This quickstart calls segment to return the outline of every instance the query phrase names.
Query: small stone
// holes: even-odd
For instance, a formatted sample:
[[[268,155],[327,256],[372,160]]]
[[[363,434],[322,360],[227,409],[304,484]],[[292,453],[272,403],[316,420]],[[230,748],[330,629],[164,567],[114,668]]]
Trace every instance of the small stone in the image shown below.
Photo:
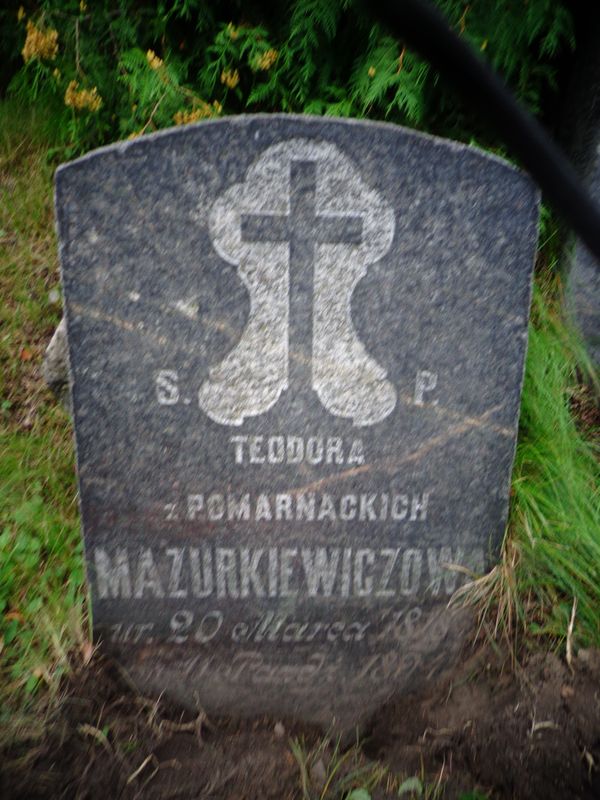
[[[64,316],[56,329],[47,347],[42,365],[42,375],[47,385],[67,411],[71,412],[71,406],[69,386],[68,346],[66,322]]]
[[[322,759],[320,759],[310,768],[310,778],[314,787],[318,790],[323,788],[327,779],[327,771],[324,763]]]
[[[48,298],[49,303],[54,304],[58,304],[61,298],[60,291],[55,288],[49,291]]]
[[[25,430],[30,430],[33,426],[33,414],[32,410],[29,410],[24,418],[21,420],[20,427]]]
[[[280,722],[277,722],[274,727],[274,732],[275,736],[279,738],[283,738],[285,734],[285,729],[284,725]]]

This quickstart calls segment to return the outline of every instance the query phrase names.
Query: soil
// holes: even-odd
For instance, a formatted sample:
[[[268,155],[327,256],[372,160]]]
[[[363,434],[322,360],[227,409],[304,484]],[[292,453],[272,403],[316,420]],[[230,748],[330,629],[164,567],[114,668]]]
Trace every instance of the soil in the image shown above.
[[[0,752],[0,796],[8,800],[46,798],[173,800],[177,798],[209,798],[213,800],[265,800],[269,798],[343,798],[352,786],[380,785],[369,790],[373,800],[396,797],[404,778],[415,774],[432,789],[440,787],[434,797],[563,800],[600,798],[600,651],[580,651],[570,668],[554,654],[537,654],[513,671],[496,652],[483,649],[463,661],[450,677],[420,693],[393,699],[375,715],[359,743],[350,741],[345,750],[324,739],[322,732],[282,720],[208,720],[201,712],[195,717],[174,708],[164,700],[145,699],[132,688],[114,664],[97,656],[69,676],[61,703],[49,717],[41,741],[13,743]],[[296,742],[300,742],[306,757],[298,759]]]

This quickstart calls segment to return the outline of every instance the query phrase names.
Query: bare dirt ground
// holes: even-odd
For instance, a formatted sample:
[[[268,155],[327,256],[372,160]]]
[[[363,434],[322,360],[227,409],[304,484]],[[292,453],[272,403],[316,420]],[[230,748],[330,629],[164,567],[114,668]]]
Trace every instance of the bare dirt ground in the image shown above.
[[[581,650],[571,672],[565,663],[552,654],[537,654],[514,673],[500,671],[490,660],[481,672],[482,659],[464,663],[447,685],[430,694],[391,703],[377,716],[366,752],[388,763],[391,769],[408,769],[422,758],[427,769],[432,770],[445,763],[449,786],[460,777],[487,790],[491,797],[550,800],[600,797],[600,652]]]
[[[49,718],[42,741],[14,743],[0,754],[0,796],[7,800],[45,798],[111,799],[116,798],[246,800],[297,798],[343,798],[351,787],[366,784],[367,776],[378,776],[378,787],[371,790],[372,799],[398,797],[398,788],[406,776],[416,775],[428,785],[431,797],[474,797],[561,800],[600,798],[600,651],[580,651],[570,668],[553,654],[536,654],[522,667],[509,671],[506,662],[486,648],[466,658],[450,678],[418,694],[390,700],[365,729],[360,744],[336,750],[334,742],[323,744],[322,732],[285,721],[263,719],[240,722],[207,719],[201,714],[194,718],[167,704],[143,697],[133,690],[114,664],[96,656],[87,667],[76,670],[65,684],[63,700]],[[299,760],[297,742],[301,742],[304,755]]]

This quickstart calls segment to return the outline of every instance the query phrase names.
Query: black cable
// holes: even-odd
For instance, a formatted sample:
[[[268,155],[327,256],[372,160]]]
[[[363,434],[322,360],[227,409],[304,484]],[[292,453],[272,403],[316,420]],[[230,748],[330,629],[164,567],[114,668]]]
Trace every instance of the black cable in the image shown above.
[[[501,79],[449,25],[437,8],[428,0],[369,0],[364,6],[390,28],[392,32],[425,58],[444,76],[451,78],[459,90],[483,111],[511,150],[518,158],[541,188],[547,200],[574,230],[597,259],[596,268],[600,268],[600,213],[566,157],[535,118],[520,105]]]

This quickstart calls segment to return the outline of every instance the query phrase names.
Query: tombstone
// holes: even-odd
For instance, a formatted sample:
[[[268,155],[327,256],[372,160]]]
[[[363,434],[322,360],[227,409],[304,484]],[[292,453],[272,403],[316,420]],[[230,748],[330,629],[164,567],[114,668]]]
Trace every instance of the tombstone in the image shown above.
[[[598,42],[600,35],[600,11],[593,3],[580,9],[581,18],[578,33],[577,56],[562,111],[561,137],[578,173],[596,205],[600,209],[600,54],[598,50]],[[566,247],[563,261],[567,275],[566,288],[567,308],[573,321],[582,335],[592,360],[600,366],[600,264],[584,244],[573,237]]]
[[[103,148],[59,169],[56,178],[58,225],[68,331],[82,517],[95,636],[119,659],[139,686],[213,714],[290,716],[327,725],[352,726],[392,694],[409,690],[448,667],[465,641],[471,616],[446,609],[454,590],[495,563],[505,526],[523,371],[538,214],[538,195],[529,178],[508,164],[481,151],[386,124],[278,115],[223,118]]]

